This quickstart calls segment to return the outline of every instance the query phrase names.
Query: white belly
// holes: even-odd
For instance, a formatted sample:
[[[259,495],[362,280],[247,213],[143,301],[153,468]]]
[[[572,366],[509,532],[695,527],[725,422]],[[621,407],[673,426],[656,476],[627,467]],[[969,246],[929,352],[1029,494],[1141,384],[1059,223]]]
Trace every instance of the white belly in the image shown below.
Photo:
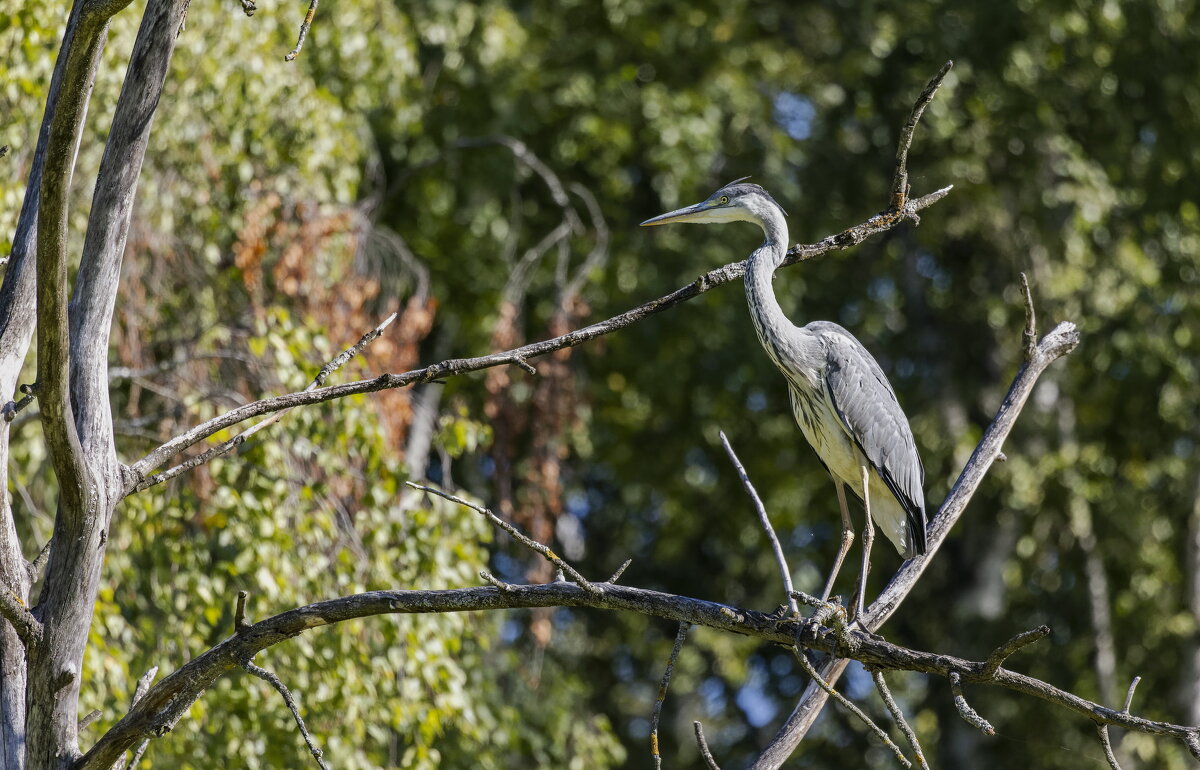
[[[818,393],[809,398],[799,394],[792,386],[790,392],[794,416],[805,437],[836,481],[841,482],[859,498],[863,500],[862,467],[869,467],[868,482],[871,517],[883,533],[903,556],[910,557],[907,530],[907,515],[902,506],[850,438],[831,404]]]

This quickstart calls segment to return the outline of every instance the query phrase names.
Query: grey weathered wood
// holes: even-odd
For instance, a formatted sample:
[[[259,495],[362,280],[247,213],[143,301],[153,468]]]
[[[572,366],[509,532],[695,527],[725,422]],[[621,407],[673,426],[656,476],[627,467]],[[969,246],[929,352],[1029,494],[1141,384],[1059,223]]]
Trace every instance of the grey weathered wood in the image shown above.
[[[998,455],[1022,408],[1042,372],[1058,358],[1071,352],[1080,339],[1073,323],[1062,323],[1045,336],[1035,348],[1033,356],[1020,367],[997,413],[929,527],[927,553],[905,562],[881,594],[867,609],[863,621],[866,628],[875,632],[892,616],[912,589],[962,513]],[[827,693],[814,684],[809,684],[795,709],[767,747],[752,766],[752,770],[776,770],[791,755],[812,726],[828,699]],[[818,667],[819,674],[832,684],[838,679],[848,663],[847,659],[829,658]]]
[[[39,406],[45,440],[61,493],[44,585],[36,612],[43,625],[42,640],[29,647],[25,757],[29,768],[64,768],[79,755],[77,707],[83,654],[90,627],[110,517],[123,489],[120,464],[116,460],[108,405],[107,344],[120,260],[147,137],[186,4],[185,0],[151,0],[144,15],[98,177],[76,296],[74,340],[68,320],[67,212],[73,169],[88,103],[110,17],[129,1],[77,2],[61,53],[67,62],[58,101],[51,120],[40,192],[37,241],[37,311]]]
[[[52,174],[57,174],[59,187],[67,187],[78,150],[78,131],[64,125],[59,110],[74,113],[66,123],[82,123],[99,56],[106,38],[107,24],[96,23],[97,13],[80,0],[71,9],[53,73],[27,186],[0,295],[0,400],[6,400],[13,393],[28,350],[35,326],[36,257],[43,187],[51,146],[52,125],[59,124]],[[19,769],[26,767],[26,730],[27,666],[26,651],[14,628],[4,623],[0,629],[0,766]],[[23,556],[10,505],[4,495],[0,493],[0,578],[5,589],[28,604],[31,578]],[[9,424],[0,425],[0,491],[8,488]]]
[[[802,639],[805,646],[834,655],[856,659],[875,669],[912,671],[947,677],[954,673],[962,682],[994,686],[1040,698],[1097,722],[1192,742],[1200,739],[1200,727],[1152,721],[1087,700],[1036,679],[1000,667],[992,672],[986,660],[972,661],[947,655],[904,648],[854,629],[843,636],[821,628],[818,633],[804,620],[785,618],[705,600],[606,583],[593,585],[601,590],[593,593],[574,583],[556,582],[542,585],[507,585],[440,590],[376,591],[320,602],[288,611],[250,625],[190,661],[152,687],[143,698],[74,765],[75,770],[107,769],[121,754],[145,738],[164,735],[214,682],[259,652],[313,629],[352,619],[389,614],[416,614],[563,606],[634,612],[681,623],[689,623],[790,646]]]

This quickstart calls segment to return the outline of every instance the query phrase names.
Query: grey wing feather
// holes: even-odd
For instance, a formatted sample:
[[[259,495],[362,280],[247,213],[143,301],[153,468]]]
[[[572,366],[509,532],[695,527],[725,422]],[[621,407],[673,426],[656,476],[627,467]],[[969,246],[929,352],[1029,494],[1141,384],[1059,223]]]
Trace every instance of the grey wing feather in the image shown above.
[[[911,542],[917,554],[927,550],[926,519],[923,489],[924,471],[909,424],[888,381],[879,365],[866,349],[844,328],[829,322],[813,322],[806,327],[821,336],[825,343],[827,364],[826,381],[834,408],[852,439],[906,511]]]

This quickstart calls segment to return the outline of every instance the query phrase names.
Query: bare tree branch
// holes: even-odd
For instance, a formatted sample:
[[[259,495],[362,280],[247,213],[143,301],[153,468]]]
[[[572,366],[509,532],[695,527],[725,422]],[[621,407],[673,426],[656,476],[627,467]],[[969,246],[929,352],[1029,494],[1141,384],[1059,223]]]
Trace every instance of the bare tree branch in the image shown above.
[[[260,415],[291,408],[324,402],[347,396],[403,387],[532,359],[609,334],[696,297],[720,285],[739,279],[744,275],[745,264],[742,260],[708,272],[678,290],[613,317],[551,339],[522,346],[515,349],[467,359],[451,359],[399,374],[384,374],[372,379],[263,399],[244,405],[203,423],[170,440],[129,466],[134,481],[128,488],[129,493],[138,488],[149,472],[176,454],[231,426]],[[832,251],[850,248],[873,236],[892,229],[903,220],[916,218],[918,212],[941,200],[953,188],[947,187],[933,193],[909,201],[899,217],[879,214],[862,223],[814,244],[793,246],[784,264],[795,264]]]
[[[1132,680],[1128,688],[1125,700],[1122,709],[1122,713],[1129,713],[1134,695],[1136,689],[1142,678],[1141,676],[1135,676]]]
[[[932,101],[941,84],[953,65],[953,61],[947,61],[929,82],[916,101],[906,122],[902,127],[896,158],[896,168],[892,186],[891,204],[893,209],[900,210],[906,205],[909,192],[907,157],[915,129],[925,109]]]
[[[329,765],[324,759],[322,750],[316,745],[302,718],[294,698],[288,689],[276,675],[246,659],[241,662],[242,667],[248,672],[272,685],[280,694],[291,712],[301,734],[310,752],[322,770],[331,770]]]
[[[270,417],[233,437],[167,470],[144,479],[135,484],[132,491],[139,491],[164,482],[200,465],[225,454],[243,443],[254,435],[280,420],[290,409],[277,411]],[[302,393],[311,392],[322,386],[330,375],[362,351],[367,345],[380,336],[398,315],[394,312],[373,329],[362,336],[359,341],[325,364]]]
[[[132,696],[130,707],[135,706],[145,695],[158,671],[158,666],[153,666],[139,678]],[[119,762],[114,765],[114,770],[133,770],[137,767],[149,744],[149,738],[144,738],[137,747],[127,765]]]
[[[1108,725],[1102,724],[1098,724],[1096,727],[1106,758],[1110,766],[1111,770],[1122,770],[1122,769],[1114,753],[1109,734]]]
[[[893,697],[887,685],[883,672],[875,670],[872,675],[876,688],[898,727],[904,735],[909,744],[914,751],[915,758],[919,767],[923,770],[929,770],[929,766],[916,734]]]
[[[625,561],[613,574],[606,582],[615,584],[632,562],[632,558]]]
[[[850,700],[833,688],[817,671],[808,659],[803,650],[797,647],[793,651],[802,668],[815,683],[867,726],[881,742],[891,750],[901,765],[906,768],[911,768],[911,763],[896,744],[891,740],[890,736]]]
[[[994,736],[995,731],[992,725],[978,714],[967,702],[962,688],[961,675],[957,670],[949,673],[949,679],[955,707],[965,721],[982,731],[985,735]]]
[[[720,770],[719,766],[716,762],[707,744],[702,725],[700,721],[694,721],[694,730],[698,747],[703,758],[709,770]]]
[[[310,4],[308,10],[300,28],[297,42],[295,46],[284,58],[288,62],[294,61],[300,53],[304,44],[307,35],[313,21],[318,4],[318,0],[310,0]],[[247,15],[251,15],[255,9],[253,3],[247,9],[245,0],[243,0],[243,8]]]
[[[748,494],[751,498],[761,523],[769,539],[781,576],[784,586],[787,605],[791,615],[797,615],[799,611],[789,569],[781,546],[771,524],[765,507],[742,464],[733,449],[724,432],[720,431],[719,436],[725,450],[736,470]]]
[[[23,601],[8,588],[0,586],[0,615],[10,623],[26,648],[40,643],[43,635],[43,626],[26,607]]]
[[[1051,629],[1046,624],[1037,628],[1017,634],[990,654],[987,660],[983,673],[985,677],[993,676],[1010,656],[1020,649],[1036,642],[1050,635]]]
[[[435,495],[473,510],[482,515],[492,524],[505,532],[526,547],[542,556],[553,565],[564,572],[589,593],[599,593],[600,589],[594,584],[587,580],[573,567],[556,554],[553,550],[543,544],[533,540],[521,532],[513,525],[503,520],[489,509],[459,497],[431,487],[406,481],[406,486]]]
[[[536,585],[509,585],[505,591],[491,586],[427,591],[374,591],[311,604],[259,621],[197,656],[149,690],[145,697],[72,767],[78,768],[106,768],[139,739],[163,734],[217,678],[240,666],[242,660],[308,630],[352,619],[387,614],[436,613],[542,607],[582,607],[631,612],[731,632],[793,647],[800,638],[805,646],[823,653],[845,657],[849,654],[873,670],[904,670],[949,677],[955,673],[959,681],[998,687],[1039,698],[1099,723],[1180,740],[1200,750],[1200,727],[1152,721],[1095,703],[1042,681],[1002,668],[990,679],[982,676],[987,663],[900,647],[861,630],[848,630],[849,645],[830,629],[813,629],[809,620],[779,617],[714,602],[626,586],[600,584],[595,594],[567,581]]]
[[[659,747],[658,728],[662,708],[673,673],[675,664],[691,625],[686,622],[680,622],[678,629],[659,688],[652,714],[650,737],[651,754],[655,765],[656,770],[661,769],[662,761]]]

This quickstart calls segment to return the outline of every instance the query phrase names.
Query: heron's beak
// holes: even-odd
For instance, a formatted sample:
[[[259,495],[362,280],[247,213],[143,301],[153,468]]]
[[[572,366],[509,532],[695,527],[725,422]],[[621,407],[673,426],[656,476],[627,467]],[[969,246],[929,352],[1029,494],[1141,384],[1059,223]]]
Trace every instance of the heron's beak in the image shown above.
[[[706,200],[702,202],[657,216],[642,222],[640,226],[653,226],[671,223],[702,222],[712,221],[709,213],[717,205],[715,201]]]

